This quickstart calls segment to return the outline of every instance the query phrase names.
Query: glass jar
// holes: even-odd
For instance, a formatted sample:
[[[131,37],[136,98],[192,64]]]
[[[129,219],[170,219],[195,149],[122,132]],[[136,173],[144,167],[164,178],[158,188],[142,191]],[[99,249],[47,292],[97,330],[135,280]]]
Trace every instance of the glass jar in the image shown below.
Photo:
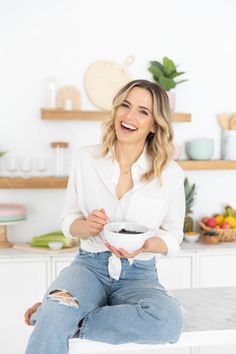
[[[65,142],[53,142],[50,144],[53,149],[53,175],[57,176],[58,177],[62,177],[67,175],[66,166],[67,166],[66,155],[67,155],[66,152],[69,146],[69,143]]]

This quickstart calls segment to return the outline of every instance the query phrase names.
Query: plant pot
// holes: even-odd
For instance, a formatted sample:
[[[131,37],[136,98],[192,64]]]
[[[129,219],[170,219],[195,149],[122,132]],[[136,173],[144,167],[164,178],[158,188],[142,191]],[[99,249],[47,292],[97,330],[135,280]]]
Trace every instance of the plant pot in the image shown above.
[[[186,153],[188,157],[192,160],[209,160],[212,158],[214,151],[214,140],[209,138],[197,138],[186,142],[185,149],[186,147]]]
[[[222,148],[221,146],[222,154],[222,158],[225,160],[236,160],[236,130],[223,130],[222,133]]]
[[[170,108],[170,109],[172,113],[175,109],[176,96],[174,91],[166,91],[167,95],[168,95]]]

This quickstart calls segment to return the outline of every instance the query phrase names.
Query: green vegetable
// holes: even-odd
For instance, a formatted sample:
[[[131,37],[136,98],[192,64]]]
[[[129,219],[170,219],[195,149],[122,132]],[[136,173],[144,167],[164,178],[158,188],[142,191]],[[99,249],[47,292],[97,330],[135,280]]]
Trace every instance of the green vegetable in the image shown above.
[[[0,157],[4,156],[7,152],[8,151],[0,151]]]
[[[49,233],[39,236],[33,237],[31,241],[31,246],[34,247],[48,247],[48,242],[55,242],[57,241],[64,242],[63,248],[65,248],[72,247],[74,244],[73,240],[66,238],[62,232],[60,231],[56,231]]]

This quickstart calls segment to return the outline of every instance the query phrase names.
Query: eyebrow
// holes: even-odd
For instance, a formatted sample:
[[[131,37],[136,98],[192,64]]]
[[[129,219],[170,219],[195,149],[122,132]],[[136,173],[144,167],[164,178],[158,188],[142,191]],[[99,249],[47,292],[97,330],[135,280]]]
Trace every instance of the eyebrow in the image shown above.
[[[143,106],[138,106],[139,108],[147,110],[151,115],[152,113],[147,107]],[[131,104],[132,103],[127,100],[124,100],[124,102],[128,103],[130,106]]]

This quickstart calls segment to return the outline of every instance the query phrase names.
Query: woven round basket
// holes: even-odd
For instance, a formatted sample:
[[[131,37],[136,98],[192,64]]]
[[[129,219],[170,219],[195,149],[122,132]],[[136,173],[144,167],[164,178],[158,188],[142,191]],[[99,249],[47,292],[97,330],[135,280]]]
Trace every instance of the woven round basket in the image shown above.
[[[214,229],[206,226],[204,223],[200,222],[199,221],[200,228],[202,231],[207,232],[213,231],[220,235],[220,240],[221,242],[225,242],[236,241],[236,228],[232,229]]]
[[[113,99],[117,92],[126,84],[132,80],[130,75],[127,70],[127,68],[135,59],[130,55],[122,66],[110,61],[99,61],[94,63],[89,66],[85,74],[84,80],[85,88],[87,94],[89,99],[94,105],[100,109],[107,111],[111,110]]]

